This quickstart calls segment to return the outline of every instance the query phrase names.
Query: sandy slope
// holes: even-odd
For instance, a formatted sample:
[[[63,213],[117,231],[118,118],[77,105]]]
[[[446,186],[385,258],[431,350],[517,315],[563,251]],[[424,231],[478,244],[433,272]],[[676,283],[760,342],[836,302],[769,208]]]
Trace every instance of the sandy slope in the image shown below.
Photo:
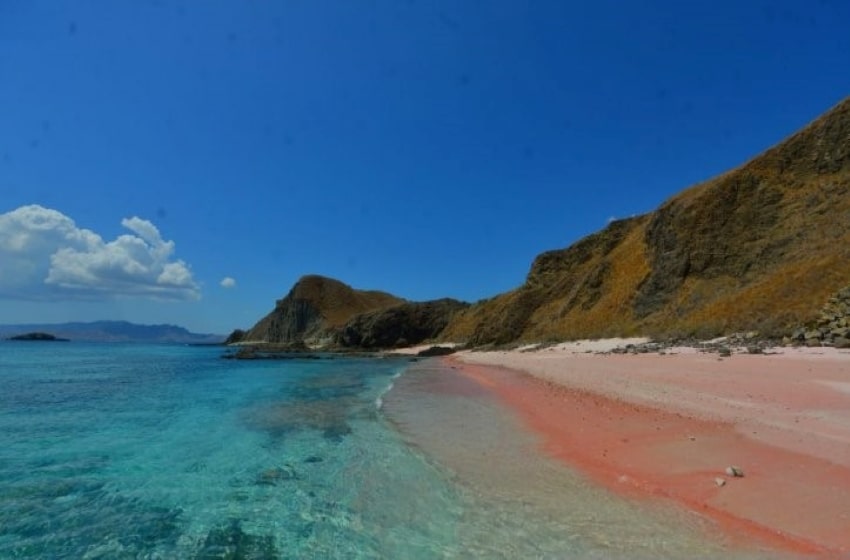
[[[711,517],[744,538],[756,538],[798,553],[850,554],[850,352],[827,349],[778,349],[771,355],[736,354],[727,359],[682,348],[665,354],[601,355],[586,351],[604,351],[625,341],[585,341],[529,352],[461,352],[450,360],[461,371],[497,393],[523,416],[530,426],[545,436],[546,451],[576,466],[599,481],[621,492],[666,496]],[[744,470],[744,478],[730,477],[723,471],[732,464]],[[532,375],[517,375],[518,370]]]

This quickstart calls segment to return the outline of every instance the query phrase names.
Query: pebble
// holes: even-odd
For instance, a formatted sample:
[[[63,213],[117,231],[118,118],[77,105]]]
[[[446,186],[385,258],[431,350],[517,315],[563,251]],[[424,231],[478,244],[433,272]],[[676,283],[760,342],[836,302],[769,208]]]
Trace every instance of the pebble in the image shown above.
[[[739,477],[744,477],[744,472],[740,467],[734,466],[728,466],[725,471],[728,476]]]

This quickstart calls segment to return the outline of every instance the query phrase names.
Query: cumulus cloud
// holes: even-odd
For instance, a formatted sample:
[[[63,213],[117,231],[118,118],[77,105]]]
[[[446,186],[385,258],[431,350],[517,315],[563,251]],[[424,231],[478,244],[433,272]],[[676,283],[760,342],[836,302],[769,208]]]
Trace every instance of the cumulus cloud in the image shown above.
[[[91,230],[78,228],[72,219],[58,211],[37,205],[28,205],[0,215],[0,296],[35,299],[88,298],[123,296],[137,296],[176,300],[197,299],[201,293],[189,267],[184,261],[173,258],[175,246],[173,241],[165,241],[153,223],[137,217],[122,220],[121,225],[131,232],[108,242]]]
[[[232,288],[236,286],[236,281],[234,278],[230,277],[226,277],[221,280],[220,285],[224,288]]]

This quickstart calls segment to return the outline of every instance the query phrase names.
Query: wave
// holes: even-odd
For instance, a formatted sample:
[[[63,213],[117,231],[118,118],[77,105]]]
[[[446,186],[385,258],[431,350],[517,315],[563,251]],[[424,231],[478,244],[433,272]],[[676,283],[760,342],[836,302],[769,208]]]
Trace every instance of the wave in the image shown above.
[[[383,408],[383,397],[387,394],[393,389],[395,382],[407,369],[407,366],[396,373],[390,378],[390,382],[388,384],[379,394],[374,401],[376,409],[379,411]]]

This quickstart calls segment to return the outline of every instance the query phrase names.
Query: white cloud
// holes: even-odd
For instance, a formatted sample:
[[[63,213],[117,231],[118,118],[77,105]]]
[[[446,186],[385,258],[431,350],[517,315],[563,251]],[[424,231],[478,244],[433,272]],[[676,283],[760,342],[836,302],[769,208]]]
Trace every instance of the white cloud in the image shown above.
[[[37,205],[29,205],[0,215],[0,296],[34,299],[85,298],[121,296],[138,296],[177,300],[198,299],[200,292],[189,267],[184,261],[173,258],[175,246],[173,241],[164,241],[154,223],[135,217],[122,220],[122,225],[133,233],[121,235],[112,241],[106,242],[95,232],[77,227],[73,220],[60,212]]]
[[[220,285],[224,288],[232,288],[236,286],[236,281],[234,278],[230,277],[226,277],[221,280]]]

